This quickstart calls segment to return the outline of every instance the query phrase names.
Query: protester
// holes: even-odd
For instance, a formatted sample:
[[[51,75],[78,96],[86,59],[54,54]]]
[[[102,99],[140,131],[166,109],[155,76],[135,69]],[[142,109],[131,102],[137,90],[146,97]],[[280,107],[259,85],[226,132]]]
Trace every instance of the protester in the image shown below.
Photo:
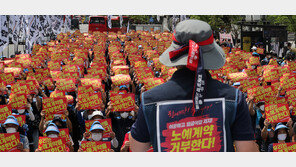
[[[10,115],[12,116],[8,116],[3,125],[2,130],[7,133],[14,133],[19,132],[20,138],[20,143],[17,144],[17,149],[21,151],[22,152],[29,152],[29,141],[27,137],[24,133],[22,129],[22,128],[19,127],[19,124],[17,120],[14,116]]]
[[[236,113],[235,121],[227,128],[228,141],[227,147],[223,151],[234,151],[233,145],[234,143],[237,151],[256,151],[258,150],[254,141],[254,132],[251,125],[251,121],[245,99],[242,93],[234,88],[211,79],[211,76],[208,71],[203,72],[203,68],[208,69],[221,69],[225,62],[225,56],[222,49],[217,45],[212,37],[212,31],[210,26],[205,22],[197,20],[186,20],[177,24],[173,37],[174,41],[169,49],[166,50],[160,57],[160,62],[167,66],[177,66],[177,70],[169,81],[142,94],[142,102],[139,110],[137,119],[131,130],[130,143],[132,151],[147,151],[152,143],[154,151],[161,151],[157,137],[159,135],[158,130],[155,124],[156,119],[156,106],[159,107],[157,104],[163,101],[184,100],[199,98],[204,95],[197,95],[198,97],[192,97],[192,92],[195,81],[194,82],[196,68],[201,69],[196,75],[202,78],[206,85],[205,90],[205,98],[213,98],[224,97],[230,100],[237,100],[237,107],[232,106],[237,110],[229,109],[226,113]],[[181,52],[174,50],[190,44],[189,49],[190,50],[194,48],[191,48],[190,40],[192,40],[198,44],[199,44],[203,55],[199,59],[203,58],[204,62],[200,59],[201,63],[195,62],[199,65],[192,71],[185,66],[187,65],[188,50]],[[163,144],[176,146],[170,149],[179,149],[178,145],[172,141],[172,143],[167,143],[163,140]],[[169,115],[169,111],[165,110],[161,112],[165,118]],[[184,118],[190,118],[190,116],[184,116]],[[170,123],[168,120],[163,123]],[[204,80],[205,74],[207,79]],[[167,136],[172,138],[175,136]],[[197,55],[190,55],[193,57]],[[201,104],[198,100],[197,103]],[[199,52],[198,50],[194,52]],[[224,119],[220,117],[219,119]],[[221,151],[217,149],[216,151]]]

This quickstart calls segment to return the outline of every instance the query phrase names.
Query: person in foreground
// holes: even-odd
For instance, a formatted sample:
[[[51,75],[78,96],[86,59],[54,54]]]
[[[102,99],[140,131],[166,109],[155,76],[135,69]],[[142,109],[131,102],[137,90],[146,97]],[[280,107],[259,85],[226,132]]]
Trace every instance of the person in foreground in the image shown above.
[[[255,152],[259,151],[257,145],[254,140],[254,133],[248,108],[245,98],[241,91],[211,78],[210,70],[216,70],[221,68],[225,63],[225,55],[222,49],[216,43],[213,37],[213,33],[209,24],[199,20],[186,20],[177,24],[173,36],[173,42],[169,48],[158,58],[163,65],[171,67],[176,66],[177,70],[169,81],[141,94],[141,104],[139,108],[137,120],[132,126],[130,136],[130,147],[133,152],[143,152],[148,150],[152,144],[154,152],[176,152],[201,151],[205,152],[214,151],[222,151]]]

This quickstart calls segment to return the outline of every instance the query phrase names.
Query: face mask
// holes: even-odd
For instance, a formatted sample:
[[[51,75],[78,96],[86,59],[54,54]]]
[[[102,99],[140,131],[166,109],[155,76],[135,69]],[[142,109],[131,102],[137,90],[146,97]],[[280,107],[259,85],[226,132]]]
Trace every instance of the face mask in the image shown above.
[[[37,101],[36,98],[33,98],[33,102],[35,103]]]
[[[264,111],[264,105],[262,105],[259,107],[261,111]]]
[[[127,118],[129,114],[127,113],[129,112],[122,112],[124,113],[120,113],[120,116],[125,119],[126,118]]]
[[[100,141],[102,138],[102,133],[92,133],[92,139],[96,141]]]
[[[23,114],[25,111],[25,109],[20,109],[17,111],[21,114]]]
[[[7,133],[16,133],[16,129],[11,127],[7,128],[6,129]]]
[[[48,136],[48,137],[53,138],[57,138],[59,136],[56,134],[51,134],[49,135]]]
[[[256,69],[256,66],[252,65],[252,67],[251,65],[252,69]]]
[[[287,135],[288,134],[278,134],[278,140],[285,140]]]

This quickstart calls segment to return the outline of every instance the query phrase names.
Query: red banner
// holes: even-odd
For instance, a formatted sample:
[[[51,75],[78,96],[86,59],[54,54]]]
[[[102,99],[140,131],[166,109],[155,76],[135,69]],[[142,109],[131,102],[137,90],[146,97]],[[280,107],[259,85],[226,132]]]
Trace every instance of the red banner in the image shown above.
[[[268,104],[264,106],[266,107],[265,108],[266,118],[270,123],[287,122],[290,118],[290,114],[288,104]]]
[[[43,137],[39,137],[38,148],[41,152],[69,152],[69,149],[66,145],[66,141],[65,139],[60,137],[56,138]]]
[[[131,93],[126,93],[128,94],[120,94],[113,96],[110,97],[111,104],[113,105],[113,110],[111,111],[133,111],[135,108],[135,95]]]
[[[9,99],[9,103],[12,109],[25,109],[25,107],[27,104],[27,95],[25,94],[10,94]]]
[[[63,114],[67,109],[67,100],[68,99],[59,97],[55,98],[47,97],[49,98],[44,98],[42,102],[43,106],[43,110],[45,114],[46,120],[50,120],[50,118],[52,118],[54,114]]]
[[[8,116],[10,116],[12,113],[12,109],[10,105],[9,104],[7,105],[0,105],[0,124],[3,123],[4,123],[4,122]]]
[[[18,132],[16,133],[0,133],[0,152],[19,152],[21,151],[17,149],[17,146],[20,142],[20,136]]]
[[[57,79],[56,82],[56,87],[60,90],[68,92],[72,92],[75,91],[76,86],[75,84],[75,80],[73,79]]]
[[[80,109],[84,110],[85,109],[101,109],[102,100],[100,91],[99,93],[86,93],[79,96],[81,97],[85,97],[79,99]]]
[[[273,152],[296,152],[296,142],[290,142],[288,143],[273,143]]]

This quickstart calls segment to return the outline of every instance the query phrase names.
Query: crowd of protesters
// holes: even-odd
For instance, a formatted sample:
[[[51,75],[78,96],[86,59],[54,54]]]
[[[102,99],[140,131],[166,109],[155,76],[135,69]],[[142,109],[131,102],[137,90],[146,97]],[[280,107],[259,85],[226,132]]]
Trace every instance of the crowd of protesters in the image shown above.
[[[32,53],[27,55],[17,55],[13,58],[6,59],[1,61],[1,72],[0,105],[10,105],[10,98],[17,94],[14,84],[24,81],[34,80],[39,84],[27,94],[27,103],[23,109],[12,108],[11,115],[1,118],[0,133],[14,133],[19,132],[20,138],[17,148],[21,151],[27,152],[42,151],[38,146],[40,137],[57,138],[64,128],[69,132],[69,140],[66,144],[68,151],[81,151],[81,141],[107,141],[111,143],[111,151],[120,152],[129,152],[129,131],[137,116],[137,112],[141,99],[141,93],[158,85],[148,83],[154,79],[161,79],[160,84],[168,81],[176,69],[166,67],[160,64],[158,58],[172,42],[172,34],[168,32],[149,31],[132,31],[126,34],[119,32],[95,32],[91,34],[77,32],[71,33],[60,33],[56,39],[42,45],[38,44],[34,45]],[[247,78],[255,78],[259,81],[255,86],[271,86],[276,87],[278,97],[287,97],[286,90],[278,83],[284,73],[279,76],[276,82],[265,81],[263,75],[265,65],[274,68],[289,67],[285,73],[292,75],[296,69],[290,64],[295,62],[295,53],[289,50],[283,59],[279,59],[275,53],[257,53],[257,46],[252,47],[252,52],[247,52],[223,43],[219,45],[224,49],[228,61],[223,68],[215,71],[209,70],[213,78],[236,87],[244,93],[246,97],[253,123],[254,133],[260,151],[273,151],[272,143],[295,142],[296,129],[294,125],[296,118],[292,115],[294,107],[288,102],[291,115],[289,121],[272,123],[267,120],[264,108],[265,100],[255,101],[255,95],[248,95],[248,90],[243,87],[242,80],[235,78],[231,78],[229,74],[242,72],[247,74]],[[60,89],[56,80],[61,79],[75,79],[75,90],[69,91],[64,91],[67,102],[67,110],[60,114],[56,114],[49,120],[42,108],[44,98],[57,96]],[[82,78],[91,78],[100,79],[101,86],[92,93],[99,93],[102,101],[100,107],[93,109],[81,109],[83,101],[78,98],[78,90],[82,83]],[[110,98],[113,93],[118,94],[130,93],[135,95],[135,105],[132,111],[114,111]],[[111,119],[112,129],[109,138],[105,139],[104,134],[105,129],[101,124],[101,119]],[[121,85],[115,84],[112,76],[129,75],[131,79]],[[9,82],[6,76],[11,73],[10,68],[19,69],[13,71],[13,80]],[[22,126],[17,118],[18,115],[25,115],[25,122]],[[90,120],[94,120],[88,132],[85,122]],[[40,73],[48,73],[48,75],[40,77]],[[254,57],[258,58],[258,61],[250,61]],[[126,70],[120,70],[116,66]],[[69,68],[74,66],[74,69]]]

